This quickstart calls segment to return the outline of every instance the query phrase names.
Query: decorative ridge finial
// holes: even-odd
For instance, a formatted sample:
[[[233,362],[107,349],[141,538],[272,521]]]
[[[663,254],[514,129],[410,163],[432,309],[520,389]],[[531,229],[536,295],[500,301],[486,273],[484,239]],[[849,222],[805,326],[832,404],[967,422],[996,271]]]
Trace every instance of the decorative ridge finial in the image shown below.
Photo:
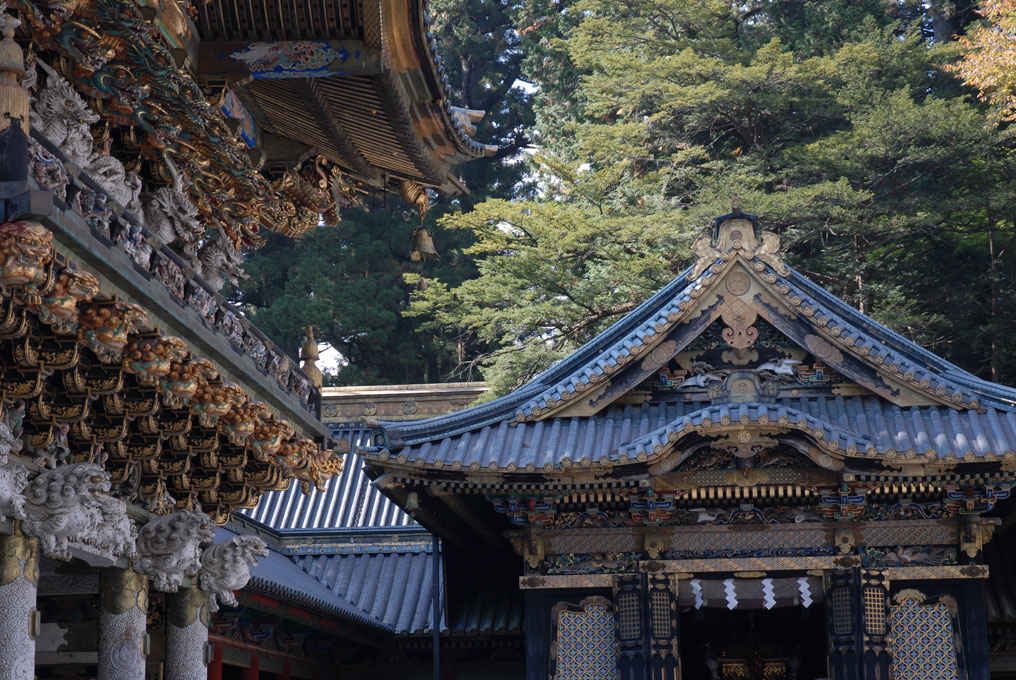
[[[767,264],[783,277],[790,273],[779,257],[780,243],[778,235],[768,232],[757,233],[757,217],[743,212],[741,199],[735,195],[731,201],[732,212],[715,219],[712,237],[705,235],[700,236],[693,245],[693,251],[696,257],[691,276],[695,280],[713,263],[719,258],[729,259],[726,253],[733,250],[749,260],[754,259]]]
[[[313,326],[306,326],[306,340],[302,346],[300,356],[303,361],[302,369],[309,379],[313,386],[320,389],[323,383],[323,376],[321,370],[317,367],[316,363],[319,357],[319,352],[317,342],[314,337]]]

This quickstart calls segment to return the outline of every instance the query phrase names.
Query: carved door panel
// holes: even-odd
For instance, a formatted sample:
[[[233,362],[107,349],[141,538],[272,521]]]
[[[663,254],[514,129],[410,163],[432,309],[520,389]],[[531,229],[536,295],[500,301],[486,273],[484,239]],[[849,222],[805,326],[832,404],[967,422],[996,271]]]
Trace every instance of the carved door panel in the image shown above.
[[[617,643],[615,636],[616,623],[613,603],[605,597],[589,597],[576,604],[561,601],[551,609],[551,620],[553,628],[553,641],[550,652],[550,677],[556,680],[616,680],[618,672]]]

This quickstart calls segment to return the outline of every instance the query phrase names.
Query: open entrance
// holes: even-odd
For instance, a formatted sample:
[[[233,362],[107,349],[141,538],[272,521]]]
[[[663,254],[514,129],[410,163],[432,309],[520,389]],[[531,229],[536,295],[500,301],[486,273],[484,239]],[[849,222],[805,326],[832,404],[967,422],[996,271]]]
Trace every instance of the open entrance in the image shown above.
[[[813,680],[826,677],[826,648],[824,612],[820,603],[807,607],[780,607],[769,610],[759,609],[690,608],[681,615],[682,680]]]

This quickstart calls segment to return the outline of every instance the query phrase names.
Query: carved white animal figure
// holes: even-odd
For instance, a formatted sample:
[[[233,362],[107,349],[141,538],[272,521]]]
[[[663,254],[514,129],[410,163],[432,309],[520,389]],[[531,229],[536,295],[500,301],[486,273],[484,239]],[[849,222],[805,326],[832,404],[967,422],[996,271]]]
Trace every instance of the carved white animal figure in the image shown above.
[[[250,277],[242,268],[243,259],[230,238],[220,232],[217,238],[203,245],[198,252],[200,263],[200,273],[202,277],[214,290],[219,290],[227,281],[234,285],[238,285],[239,281]]]
[[[202,565],[199,576],[199,586],[209,594],[209,608],[212,613],[218,611],[219,600],[229,606],[237,606],[237,601],[233,591],[241,589],[249,582],[251,576],[250,567],[257,565],[259,557],[267,557],[269,552],[264,541],[256,536],[236,536],[206,548],[201,559]]]
[[[214,524],[207,514],[197,511],[177,511],[154,519],[145,524],[139,532],[137,543],[137,558],[134,562],[135,570],[150,577],[154,589],[164,592],[176,592],[185,576],[194,576],[201,568],[201,544],[213,542],[215,534]]]
[[[86,544],[113,556],[132,553],[136,530],[126,515],[126,507],[123,502],[109,496],[110,478],[98,464],[83,462],[67,465],[43,472],[28,485],[25,492],[25,515],[22,528],[30,535],[39,538],[44,553],[54,559],[69,560],[71,543]]]
[[[778,375],[785,375],[794,376],[794,366],[801,363],[799,360],[785,358],[777,361],[772,361],[759,365],[756,370],[761,371],[766,370]]]
[[[126,207],[140,190],[140,179],[133,173],[129,176],[123,165],[118,159],[96,150],[90,127],[99,121],[99,116],[91,110],[67,80],[56,73],[52,68],[42,65],[47,74],[46,86],[38,93],[31,112],[32,124],[39,128],[48,139],[58,147],[114,200]]]
[[[183,192],[173,187],[162,187],[149,195],[144,207],[144,218],[146,226],[160,244],[175,245],[195,264],[197,263],[196,249],[200,239],[204,236],[205,228],[200,222],[198,210]]]
[[[87,167],[93,155],[93,140],[89,126],[99,121],[99,116],[92,111],[67,80],[58,75],[50,68],[43,66],[47,73],[46,85],[38,93],[32,103],[31,112],[31,124],[36,127],[73,162],[83,169]]]

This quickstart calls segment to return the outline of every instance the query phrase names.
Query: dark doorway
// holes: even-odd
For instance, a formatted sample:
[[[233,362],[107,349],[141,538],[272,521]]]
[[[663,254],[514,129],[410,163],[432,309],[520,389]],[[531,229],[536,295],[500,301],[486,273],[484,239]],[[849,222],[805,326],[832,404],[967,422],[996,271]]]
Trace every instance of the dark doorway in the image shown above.
[[[691,609],[682,613],[680,635],[683,680],[813,680],[826,677],[826,647],[823,609],[819,604],[808,608],[788,607],[765,610],[730,610],[714,608]]]

